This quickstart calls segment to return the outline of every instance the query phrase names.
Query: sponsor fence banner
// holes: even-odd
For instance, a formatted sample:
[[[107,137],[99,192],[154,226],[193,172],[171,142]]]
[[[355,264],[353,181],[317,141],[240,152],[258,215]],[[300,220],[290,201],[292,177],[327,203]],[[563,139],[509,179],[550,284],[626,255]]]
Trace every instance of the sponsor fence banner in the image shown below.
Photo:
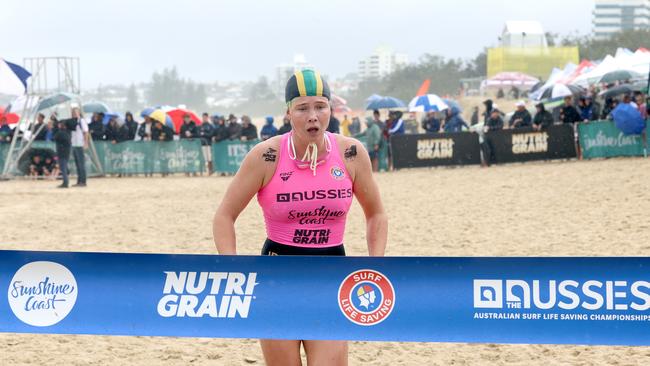
[[[0,332],[242,338],[369,340],[380,341],[471,342],[612,345],[650,345],[650,258],[633,257],[617,258],[545,257],[541,258],[343,257],[236,256],[0,251]]]
[[[460,133],[419,134],[413,135],[396,135],[391,137],[391,145],[393,165],[396,168],[423,167],[445,165],[457,165],[480,164],[480,147],[477,133],[460,132]]]
[[[641,135],[625,135],[618,129],[612,121],[597,121],[586,124],[583,123],[578,125],[581,146],[583,157],[587,159],[592,158],[612,157],[623,156],[644,156],[644,145]]]
[[[204,171],[205,163],[199,139],[182,139],[175,141],[128,141],[115,144],[103,141],[94,141],[97,154],[106,174],[132,174],[155,173],[198,173]]]
[[[216,143],[212,143],[213,171],[221,173],[236,173],[238,170],[245,156],[260,140],[246,141],[227,140]]]
[[[565,159],[577,157],[574,140],[574,131],[572,125],[553,125],[544,131],[535,131],[531,128],[524,128],[503,130],[490,132],[485,135],[486,142],[493,151],[495,162],[500,163],[521,162],[537,160]]]

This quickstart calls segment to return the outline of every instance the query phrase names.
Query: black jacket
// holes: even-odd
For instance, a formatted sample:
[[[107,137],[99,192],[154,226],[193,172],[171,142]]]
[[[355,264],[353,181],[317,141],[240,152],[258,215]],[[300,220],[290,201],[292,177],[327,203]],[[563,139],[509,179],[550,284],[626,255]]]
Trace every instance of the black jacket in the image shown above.
[[[239,140],[242,134],[242,127],[239,123],[235,122],[230,122],[227,127],[228,133],[228,138],[231,140]]]
[[[328,132],[333,133],[340,133],[340,121],[332,115],[331,115],[327,129]]]
[[[105,128],[102,122],[103,121],[93,121],[88,125],[90,134],[92,139],[95,140],[104,140],[105,138]]]
[[[214,126],[213,139],[216,142],[220,142],[225,140],[229,138],[229,131],[225,124],[218,124]]]
[[[246,138],[247,141],[254,140],[258,139],[257,127],[253,124],[249,123],[248,127],[246,127],[242,126],[241,135],[241,136]]]
[[[553,118],[552,114],[544,109],[539,112],[534,116],[533,123],[535,125],[541,125],[543,130],[547,129],[549,126],[553,124]]]
[[[279,128],[278,133],[278,135],[281,135],[285,133],[290,132],[292,128],[290,123],[285,123],[287,124],[282,123],[284,124]]]
[[[522,110],[524,111],[515,111],[513,115],[511,117],[509,122],[510,126],[517,128],[525,127],[529,127],[531,126],[532,118],[530,114],[527,110]],[[521,121],[515,122],[515,121],[519,119],[521,119]]]
[[[561,109],[560,113],[561,117],[561,121],[564,123],[572,123],[579,122],[582,120],[580,114],[574,106],[570,105],[568,106],[563,106]]]
[[[490,117],[486,123],[487,128],[488,126],[488,131],[495,131],[503,129],[503,127],[504,123],[500,116],[495,118]]]
[[[66,129],[57,129],[57,131],[54,135],[55,146],[57,155],[60,159],[69,159],[71,148],[71,133]]]
[[[215,127],[212,123],[208,122],[204,122],[199,126],[198,130],[198,134],[201,140],[201,145],[205,146],[206,145],[210,145],[215,131]]]
[[[181,125],[180,132],[180,138],[182,139],[193,138],[198,137],[198,133],[195,122],[191,121],[188,123],[184,123]],[[188,135],[189,132],[189,137]]]
[[[125,139],[126,140],[130,141],[135,139],[137,128],[138,130],[138,125],[139,124],[134,121],[127,121],[122,125],[121,129],[123,130],[122,132]]]

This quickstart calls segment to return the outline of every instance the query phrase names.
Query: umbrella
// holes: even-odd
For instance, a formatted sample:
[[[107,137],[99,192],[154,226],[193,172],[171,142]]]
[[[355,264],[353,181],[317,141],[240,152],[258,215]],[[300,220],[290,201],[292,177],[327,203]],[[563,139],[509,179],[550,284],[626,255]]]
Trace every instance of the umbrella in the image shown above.
[[[0,112],[0,120],[1,122],[4,118],[9,125],[15,124],[18,123],[19,119],[20,121],[20,117],[18,114],[12,113],[6,113]]]
[[[365,110],[383,109],[400,108],[406,107],[405,102],[393,97],[388,96],[384,97],[380,97],[370,101]]]
[[[602,76],[598,81],[598,83],[602,83],[611,84],[621,81],[636,79],[640,78],[641,74],[628,70],[616,70],[607,73]]]
[[[555,84],[544,89],[539,95],[538,100],[545,99],[552,99],[565,97],[567,96],[578,95],[584,92],[584,89],[578,86],[573,85]]]
[[[431,111],[438,112],[447,109],[448,105],[444,102],[442,98],[434,94],[429,94],[421,96],[417,96],[410,101],[408,105],[408,110],[411,112],[427,112]]]
[[[0,94],[14,95],[14,96],[26,94],[27,89],[27,80],[32,76],[29,72],[20,66],[17,65],[0,58]]]
[[[105,103],[101,102],[91,102],[83,105],[82,109],[84,113],[109,113],[110,109]]]
[[[615,97],[621,95],[627,94],[631,94],[636,91],[639,91],[643,89],[643,87],[637,85],[629,84],[625,84],[617,86],[605,90],[597,94],[603,98],[608,98]]]
[[[78,96],[70,93],[62,92],[47,97],[43,99],[38,103],[37,107],[37,111],[41,111],[58,105],[69,101],[74,99],[78,99]]]
[[[115,118],[120,126],[124,124],[123,118],[120,114],[113,112],[107,112],[109,113],[105,113],[102,122],[103,125],[108,125],[111,119]]]
[[[149,117],[158,121],[160,121],[160,120],[153,117],[152,114],[157,111],[161,111],[165,115],[164,120],[166,125],[172,128],[174,128],[174,124],[171,117],[170,116],[165,114],[165,112],[161,109],[151,108],[153,107],[149,107],[144,109],[141,113],[141,117]]]
[[[637,108],[629,104],[624,103],[620,103],[612,112],[612,114],[616,127],[622,131],[626,135],[636,135],[642,133],[645,127],[645,122]]]
[[[174,128],[177,133],[180,133],[180,128],[183,123],[183,119],[184,115],[189,114],[190,118],[198,125],[200,125],[202,121],[195,113],[186,109],[178,108],[165,112],[171,118]]]
[[[155,108],[149,107],[147,108],[145,108],[140,114],[141,117],[145,117],[150,116],[150,114],[156,110]]]
[[[462,107],[460,105],[457,101],[450,99],[446,99],[446,98],[442,100],[451,108],[452,108],[456,109],[459,113],[463,111]]]

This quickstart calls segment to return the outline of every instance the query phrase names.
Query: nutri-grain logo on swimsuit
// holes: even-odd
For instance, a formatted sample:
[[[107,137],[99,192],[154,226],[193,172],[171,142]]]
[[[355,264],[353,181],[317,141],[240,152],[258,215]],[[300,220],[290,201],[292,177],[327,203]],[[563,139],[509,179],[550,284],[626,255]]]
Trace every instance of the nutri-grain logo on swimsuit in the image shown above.
[[[375,325],[385,320],[391,313],[395,304],[395,292],[393,286],[388,278],[378,271],[367,269],[363,269],[354,272],[348,275],[342,282],[339,288],[338,295],[338,300],[339,306],[344,316],[354,323],[359,325],[368,326]]]
[[[43,261],[36,261],[24,265],[16,272],[11,281],[8,290],[8,299],[11,309],[18,319],[29,325],[43,327],[54,325],[64,319],[74,307],[78,293],[77,283],[72,273],[64,266],[55,262]]]

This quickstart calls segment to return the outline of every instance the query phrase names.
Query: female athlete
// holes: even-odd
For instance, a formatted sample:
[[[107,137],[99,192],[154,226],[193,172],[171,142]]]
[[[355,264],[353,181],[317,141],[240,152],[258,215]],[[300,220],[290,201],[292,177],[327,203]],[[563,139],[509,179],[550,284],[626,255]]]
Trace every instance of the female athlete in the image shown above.
[[[214,217],[213,228],[214,241],[220,254],[237,255],[234,222],[256,193],[264,215],[267,237],[262,250],[262,255],[345,255],[343,240],[346,217],[354,195],[362,207],[366,218],[366,234],[369,256],[383,256],[387,239],[387,220],[378,189],[373,177],[369,156],[362,144],[354,139],[326,132],[331,113],[329,87],[317,72],[310,70],[295,72],[288,81],[285,92],[287,112],[292,128],[290,132],[272,138],[258,144],[248,153],[228,189]],[[301,365],[300,346],[304,346],[309,365],[347,365],[348,351],[347,341],[281,340],[260,340],[267,365]]]

